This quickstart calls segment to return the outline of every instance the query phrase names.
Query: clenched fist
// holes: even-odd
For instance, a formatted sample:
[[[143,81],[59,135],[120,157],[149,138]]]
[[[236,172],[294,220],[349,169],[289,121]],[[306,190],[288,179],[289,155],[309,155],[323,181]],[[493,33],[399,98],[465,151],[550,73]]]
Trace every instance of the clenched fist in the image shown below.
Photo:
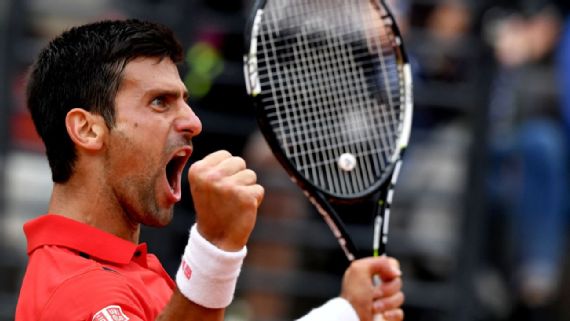
[[[245,245],[255,224],[258,208],[264,196],[264,188],[258,184],[256,173],[247,168],[245,162],[242,158],[234,156],[224,150],[215,152],[196,162],[189,169],[188,178],[196,212],[196,220],[199,233],[222,250],[231,251],[238,251]]]

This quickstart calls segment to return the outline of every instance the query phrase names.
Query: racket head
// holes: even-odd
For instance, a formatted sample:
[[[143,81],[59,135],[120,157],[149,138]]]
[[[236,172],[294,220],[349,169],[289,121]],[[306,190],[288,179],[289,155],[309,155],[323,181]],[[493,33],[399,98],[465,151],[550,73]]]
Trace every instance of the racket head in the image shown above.
[[[412,101],[411,72],[400,34],[393,17],[384,4],[378,1],[314,0],[269,0],[256,3],[246,31],[247,52],[244,57],[244,68],[248,92],[253,99],[259,126],[274,153],[293,179],[306,190],[317,190],[333,201],[348,202],[369,197],[389,182],[394,165],[407,147],[411,125]]]

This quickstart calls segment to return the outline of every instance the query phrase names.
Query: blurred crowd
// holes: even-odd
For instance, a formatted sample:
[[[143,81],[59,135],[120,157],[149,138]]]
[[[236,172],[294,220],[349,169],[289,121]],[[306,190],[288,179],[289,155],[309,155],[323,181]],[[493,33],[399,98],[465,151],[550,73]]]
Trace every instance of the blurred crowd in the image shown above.
[[[503,251],[495,251],[495,257],[490,256],[489,261],[502,269],[505,281],[512,295],[511,304],[513,308],[511,320],[556,320],[556,308],[560,306],[562,301],[564,269],[568,242],[569,194],[568,157],[570,133],[568,90],[570,52],[568,46],[568,4],[563,1],[510,1],[497,4],[485,11],[482,20],[482,35],[492,49],[495,65],[489,102],[489,176],[488,187],[492,222],[501,223],[504,228],[500,237],[493,238]]]

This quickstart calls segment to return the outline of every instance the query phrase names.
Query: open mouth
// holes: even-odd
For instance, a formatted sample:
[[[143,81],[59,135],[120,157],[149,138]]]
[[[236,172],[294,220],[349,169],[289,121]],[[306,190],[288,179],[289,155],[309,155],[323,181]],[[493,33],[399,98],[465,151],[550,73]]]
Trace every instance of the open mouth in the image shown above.
[[[174,195],[176,199],[180,199],[181,185],[181,178],[184,167],[191,153],[191,148],[187,147],[177,151],[166,165],[166,177],[168,184],[170,188],[170,192]]]

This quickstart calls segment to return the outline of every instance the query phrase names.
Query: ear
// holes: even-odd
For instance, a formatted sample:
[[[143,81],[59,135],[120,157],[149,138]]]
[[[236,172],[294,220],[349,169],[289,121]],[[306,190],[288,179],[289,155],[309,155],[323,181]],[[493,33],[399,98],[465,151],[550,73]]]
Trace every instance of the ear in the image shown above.
[[[101,149],[103,145],[104,138],[107,128],[104,120],[102,116],[93,114],[81,108],[74,108],[67,113],[65,121],[68,134],[77,147],[93,151]]]

